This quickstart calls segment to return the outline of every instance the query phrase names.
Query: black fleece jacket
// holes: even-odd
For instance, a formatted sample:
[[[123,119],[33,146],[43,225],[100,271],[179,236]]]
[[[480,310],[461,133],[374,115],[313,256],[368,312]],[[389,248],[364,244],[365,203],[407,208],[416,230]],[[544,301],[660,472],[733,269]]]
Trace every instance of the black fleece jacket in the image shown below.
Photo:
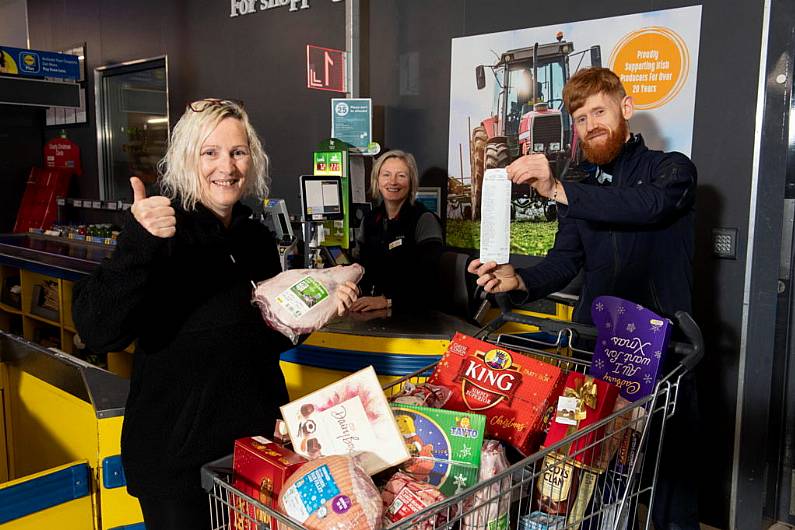
[[[599,184],[595,174],[580,182],[562,182],[569,204],[558,206],[559,223],[554,245],[547,257],[534,267],[518,270],[529,292],[525,299],[537,299],[563,288],[574,278],[580,269],[584,269],[584,282],[574,314],[574,321],[591,324],[591,305],[594,298],[603,295],[617,296],[642,305],[664,316],[673,317],[677,310],[691,311],[692,279],[692,265],[694,249],[694,209],[697,180],[697,169],[685,155],[675,152],[667,153],[648,149],[639,135],[634,135],[624,146],[621,153],[609,166],[601,168],[613,177],[611,183]]]
[[[410,312],[425,308],[433,308],[439,306],[438,278],[439,260],[444,247],[441,225],[437,217],[418,202],[412,203],[406,200],[395,219],[389,219],[383,202],[363,218],[359,238],[359,260],[365,270],[365,275],[359,285],[363,296],[374,296],[383,295],[392,300],[394,309],[401,312]]]
[[[279,406],[287,401],[287,393],[277,354],[290,346],[288,341],[265,325],[257,309],[250,304],[252,284],[280,273],[276,244],[268,230],[250,217],[251,211],[240,203],[234,207],[232,223],[228,229],[207,209],[200,204],[189,213],[174,202],[178,225],[175,237],[164,239],[152,236],[129,214],[114,254],[93,273],[75,286],[73,313],[78,332],[90,348],[97,351],[118,350],[136,340],[133,368],[122,433],[122,459],[130,494],[137,496],[174,496],[200,486],[200,466],[232,452],[235,438],[251,435],[271,435]]]

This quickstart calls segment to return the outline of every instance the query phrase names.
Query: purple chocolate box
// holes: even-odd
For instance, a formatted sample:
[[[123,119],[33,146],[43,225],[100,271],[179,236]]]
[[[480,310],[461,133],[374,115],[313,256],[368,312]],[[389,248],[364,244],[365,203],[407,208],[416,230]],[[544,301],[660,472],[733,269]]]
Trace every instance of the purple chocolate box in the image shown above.
[[[589,371],[590,375],[612,383],[619,387],[621,396],[630,401],[635,401],[652,393],[657,380],[662,359],[665,354],[672,327],[670,321],[637,304],[616,297],[602,296],[595,299],[592,306],[592,318],[598,334],[592,365]]]

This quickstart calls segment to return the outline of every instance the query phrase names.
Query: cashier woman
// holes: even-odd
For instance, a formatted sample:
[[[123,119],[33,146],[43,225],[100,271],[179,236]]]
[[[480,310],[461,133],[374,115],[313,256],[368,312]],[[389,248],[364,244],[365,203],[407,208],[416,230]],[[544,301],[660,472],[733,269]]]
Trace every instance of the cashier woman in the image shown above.
[[[362,221],[358,240],[359,250],[358,261],[365,267],[365,275],[359,285],[361,296],[351,306],[351,311],[371,311],[393,308],[397,311],[407,311],[433,306],[436,295],[435,288],[439,259],[444,247],[442,228],[437,216],[414,199],[418,184],[418,172],[415,160],[412,154],[397,149],[385,153],[374,163],[371,175],[371,185],[372,195],[377,205]]]
[[[292,345],[282,336],[268,328],[251,302],[251,284],[272,277],[281,271],[276,243],[265,226],[251,218],[251,211],[239,201],[245,195],[268,196],[268,159],[242,105],[228,100],[206,99],[192,102],[174,128],[161,169],[162,196],[147,196],[142,181],[132,178],[134,202],[113,256],[75,287],[73,314],[78,330],[89,347],[97,352],[118,350],[137,341],[121,439],[121,453],[128,492],[139,499],[147,530],[206,529],[210,522],[208,497],[200,484],[200,466],[230,454],[236,437],[273,434],[279,406],[289,401],[284,378],[279,366],[279,353]],[[356,299],[355,285],[351,284],[337,291],[338,310],[343,311]]]

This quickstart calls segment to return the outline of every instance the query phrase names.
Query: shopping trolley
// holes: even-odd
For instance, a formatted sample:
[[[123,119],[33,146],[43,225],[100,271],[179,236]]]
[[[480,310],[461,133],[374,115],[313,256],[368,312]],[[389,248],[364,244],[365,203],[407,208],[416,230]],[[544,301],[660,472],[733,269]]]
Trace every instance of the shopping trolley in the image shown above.
[[[396,529],[508,530],[575,529],[600,530],[633,528],[636,520],[640,528],[649,528],[666,423],[675,413],[680,384],[684,375],[693,370],[703,355],[703,341],[699,328],[687,313],[678,312],[675,322],[686,341],[669,343],[669,358],[674,355],[673,367],[659,380],[651,394],[628,405],[597,422],[574,432],[556,443],[518,461],[507,469],[457,494],[413,514],[389,527]],[[558,366],[565,370],[587,373],[593,353],[577,345],[597,335],[593,327],[510,312],[503,304],[501,314],[478,332],[476,337]],[[281,529],[304,529],[302,525],[239,491],[233,485],[231,456],[203,467],[202,482],[210,497],[212,529],[266,530],[274,520]],[[398,394],[408,384],[422,384],[436,365],[432,365],[391,383],[383,389],[388,397]],[[538,327],[544,334],[525,336],[494,334],[507,321]]]

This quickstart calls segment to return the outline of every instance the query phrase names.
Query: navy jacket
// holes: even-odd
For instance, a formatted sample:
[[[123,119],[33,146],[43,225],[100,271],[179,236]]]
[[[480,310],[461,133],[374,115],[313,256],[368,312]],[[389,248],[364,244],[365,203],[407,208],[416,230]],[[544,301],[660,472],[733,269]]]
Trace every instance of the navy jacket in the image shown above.
[[[538,299],[563,288],[584,268],[584,282],[574,316],[576,322],[591,323],[591,305],[594,298],[603,295],[617,296],[642,305],[664,316],[671,317],[678,310],[691,311],[692,265],[694,246],[694,207],[697,178],[696,168],[684,154],[649,150],[639,135],[635,135],[625,145],[622,151],[609,167],[601,168],[612,176],[612,183],[599,184],[595,173],[581,182],[563,182],[569,206],[558,205],[559,224],[554,245],[544,260],[535,266],[518,270],[528,289],[527,299]]]

